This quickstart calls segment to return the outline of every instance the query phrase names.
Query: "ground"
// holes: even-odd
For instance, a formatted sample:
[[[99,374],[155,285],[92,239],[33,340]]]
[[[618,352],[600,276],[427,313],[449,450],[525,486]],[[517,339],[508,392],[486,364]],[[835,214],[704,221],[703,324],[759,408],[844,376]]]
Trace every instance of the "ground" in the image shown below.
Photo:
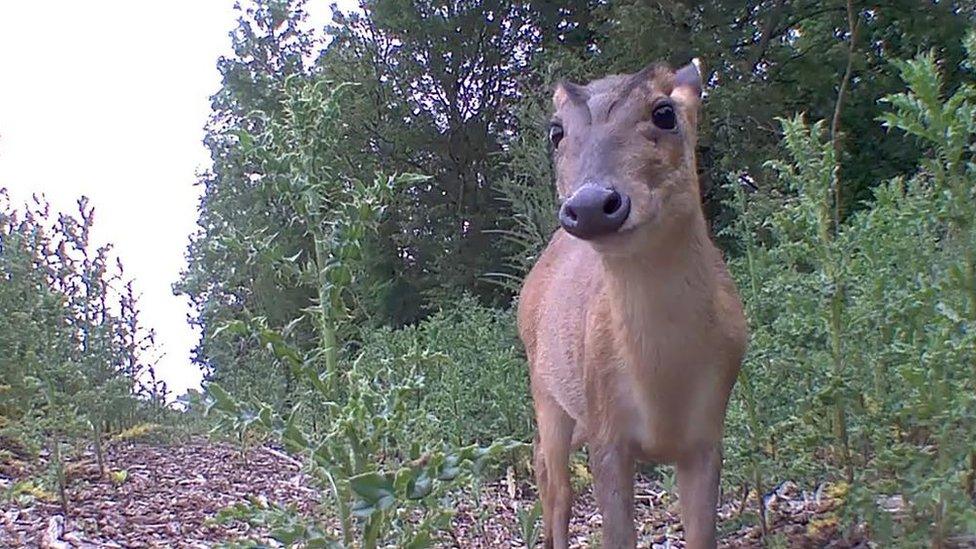
[[[244,524],[216,525],[208,522],[221,508],[257,495],[275,503],[293,503],[308,513],[318,504],[318,494],[294,459],[268,446],[249,450],[245,460],[234,446],[198,440],[180,445],[159,445],[143,443],[113,444],[106,453],[107,477],[101,478],[90,459],[71,464],[67,515],[58,502],[26,497],[0,500],[0,547],[208,547],[246,535],[261,535]],[[483,484],[478,497],[467,495],[460,497],[450,536],[438,545],[445,547],[523,547],[517,511],[530,509],[537,497],[529,479],[516,478],[511,472],[497,480]],[[825,494],[804,493],[787,482],[769,497],[771,535],[789,547],[868,547],[856,533],[846,542],[836,528],[835,501]],[[683,547],[675,500],[660,484],[641,479],[636,492],[638,524],[642,525],[639,547]],[[723,539],[720,546],[730,548],[760,547],[760,529],[742,516],[742,503],[730,499],[721,509]],[[571,530],[574,548],[596,545],[601,520],[588,489],[583,488],[576,499]],[[0,476],[0,480],[9,486],[13,479]]]

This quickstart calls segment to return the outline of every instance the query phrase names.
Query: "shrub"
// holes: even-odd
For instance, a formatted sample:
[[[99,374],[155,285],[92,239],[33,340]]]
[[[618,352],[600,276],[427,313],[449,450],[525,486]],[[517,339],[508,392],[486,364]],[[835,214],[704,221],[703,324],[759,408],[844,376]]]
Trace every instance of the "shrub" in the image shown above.
[[[809,125],[800,117],[782,121],[788,161],[771,162],[784,189],[749,196],[737,189],[738,220],[731,229],[744,252],[731,262],[751,319],[752,343],[728,418],[729,481],[754,483],[761,491],[785,479],[827,480],[842,477],[849,483],[847,518],[867,521],[874,539],[918,547],[924,539],[942,547],[954,534],[976,531],[973,442],[976,436],[976,272],[973,249],[976,244],[976,166],[972,144],[976,138],[976,88],[966,84],[947,97],[936,60],[931,54],[897,64],[908,91],[884,99],[891,109],[880,118],[888,128],[904,130],[927,150],[927,158],[916,172],[878,185],[872,203],[843,222],[835,216],[836,190],[841,186],[834,144],[825,138],[822,123]],[[970,37],[970,64],[976,59],[976,33]],[[897,500],[898,520],[885,507]]]
[[[433,353],[439,358],[422,371],[426,385],[415,405],[441,420],[436,433],[426,433],[425,436],[451,441],[457,444],[484,443],[503,437],[512,437],[524,441],[532,430],[528,384],[528,369],[516,331],[514,312],[481,306],[473,297],[465,296],[450,308],[444,308],[417,325],[397,330],[382,328],[367,335],[364,344],[364,355],[368,362],[385,362],[419,347]]]

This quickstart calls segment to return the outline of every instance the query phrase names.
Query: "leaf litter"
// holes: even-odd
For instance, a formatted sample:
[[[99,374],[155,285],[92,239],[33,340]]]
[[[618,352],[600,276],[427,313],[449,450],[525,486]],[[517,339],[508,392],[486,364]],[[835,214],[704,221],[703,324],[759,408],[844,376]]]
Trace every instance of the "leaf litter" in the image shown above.
[[[181,445],[162,445],[139,442],[110,444],[106,452],[106,475],[101,478],[91,456],[69,463],[68,514],[64,513],[58,501],[6,499],[0,503],[0,546],[68,548],[209,547],[244,537],[262,539],[268,534],[243,523],[215,524],[210,521],[223,508],[255,498],[282,505],[293,504],[302,514],[313,515],[321,496],[296,459],[270,447],[256,447],[244,455],[232,445],[197,439]],[[435,543],[439,547],[525,547],[523,522],[538,498],[530,478],[516,478],[510,469],[507,475],[454,496],[457,502],[451,531]],[[838,501],[823,489],[810,493],[787,481],[765,496],[768,534],[790,547],[832,548],[837,549],[869,547],[862,529],[840,531]],[[635,511],[638,527],[638,546],[656,549],[685,547],[676,498],[657,481],[640,476],[635,491]],[[744,506],[741,498],[726,497],[719,511],[720,546],[729,549],[761,547],[762,532],[753,510],[757,508],[754,491]],[[598,546],[601,518],[589,487],[583,487],[576,496],[570,528],[571,548]],[[7,485],[21,478],[3,478]]]

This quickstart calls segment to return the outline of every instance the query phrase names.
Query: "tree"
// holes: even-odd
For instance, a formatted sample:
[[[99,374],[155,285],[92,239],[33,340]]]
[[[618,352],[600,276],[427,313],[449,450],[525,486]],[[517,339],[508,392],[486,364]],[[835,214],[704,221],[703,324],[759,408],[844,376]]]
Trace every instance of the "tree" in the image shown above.
[[[237,28],[230,34],[235,54],[217,62],[223,78],[221,90],[212,98],[213,112],[207,127],[206,146],[210,149],[213,167],[198,180],[204,192],[199,206],[198,232],[192,236],[187,254],[188,266],[173,291],[188,296],[195,309],[191,323],[201,328],[201,339],[193,355],[208,379],[219,379],[236,391],[251,390],[276,394],[279,402],[285,398],[291,383],[287,372],[267,372],[263,367],[266,352],[257,347],[240,344],[232,346],[212,336],[220,325],[260,314],[276,327],[286,325],[314,294],[307,288],[286,284],[275,275],[274,262],[284,255],[281,250],[311,249],[311,243],[302,232],[286,224],[291,215],[290,205],[248,177],[255,169],[241,147],[239,133],[261,133],[261,120],[250,113],[260,111],[273,115],[281,109],[283,84],[289,76],[305,74],[315,39],[305,26],[304,0],[260,2],[241,8]]]

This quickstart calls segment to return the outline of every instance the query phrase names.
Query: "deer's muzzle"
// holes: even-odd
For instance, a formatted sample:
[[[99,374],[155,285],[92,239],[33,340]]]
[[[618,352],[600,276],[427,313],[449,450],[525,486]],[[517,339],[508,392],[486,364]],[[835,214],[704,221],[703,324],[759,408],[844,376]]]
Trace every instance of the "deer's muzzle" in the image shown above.
[[[572,235],[585,240],[594,238],[617,231],[625,222],[630,212],[630,199],[627,195],[619,193],[614,189],[594,184],[584,184],[568,199],[562,205],[559,212],[559,221],[563,228]]]

